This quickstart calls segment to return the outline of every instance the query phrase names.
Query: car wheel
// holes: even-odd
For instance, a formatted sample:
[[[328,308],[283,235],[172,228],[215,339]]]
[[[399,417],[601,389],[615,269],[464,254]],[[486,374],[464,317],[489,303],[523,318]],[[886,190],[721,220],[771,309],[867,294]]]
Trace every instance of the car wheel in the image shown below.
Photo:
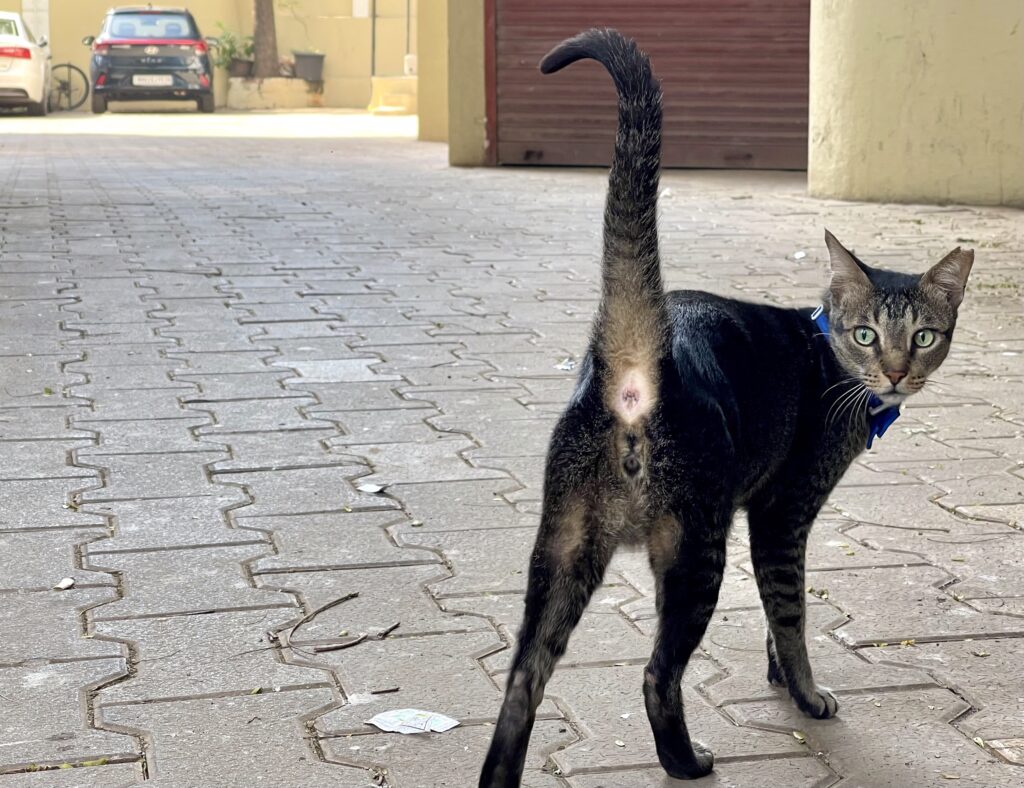
[[[91,109],[93,114],[104,114],[107,110],[107,100],[106,96],[93,94],[91,100]]]
[[[213,113],[215,110],[215,105],[214,96],[211,94],[200,96],[197,102],[199,110],[204,113]]]
[[[27,107],[28,116],[45,116],[48,111],[48,102],[47,97],[44,96],[42,101],[38,103],[29,103]]]

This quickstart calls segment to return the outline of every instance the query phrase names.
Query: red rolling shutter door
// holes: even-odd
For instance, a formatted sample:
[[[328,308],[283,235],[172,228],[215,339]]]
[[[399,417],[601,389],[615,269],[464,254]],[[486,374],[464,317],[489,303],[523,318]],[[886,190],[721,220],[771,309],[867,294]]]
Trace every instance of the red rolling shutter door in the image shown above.
[[[614,90],[602,68],[589,60],[546,78],[537,71],[537,62],[547,50],[563,39],[591,26],[612,26],[636,39],[650,55],[665,94],[664,157],[665,166],[805,169],[807,153],[809,0],[492,0],[494,12],[492,107],[495,111],[496,159],[501,164],[602,165],[609,161],[616,120]]]

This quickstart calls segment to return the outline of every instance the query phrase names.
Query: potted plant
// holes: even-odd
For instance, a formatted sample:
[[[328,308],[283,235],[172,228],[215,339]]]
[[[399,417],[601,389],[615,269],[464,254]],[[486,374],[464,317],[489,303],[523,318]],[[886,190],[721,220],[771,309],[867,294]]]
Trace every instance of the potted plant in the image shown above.
[[[324,54],[315,48],[306,50],[291,50],[294,58],[294,75],[309,82],[318,83],[323,81]],[[301,26],[304,32],[306,40],[309,41],[309,30],[306,20],[299,7],[297,0],[278,0],[279,8],[288,11],[291,15]]]
[[[214,62],[216,66],[226,69],[229,76],[234,77],[248,77],[252,75],[254,45],[252,36],[240,36],[226,29],[223,23],[217,22],[222,34],[219,37],[219,45],[214,56]]]

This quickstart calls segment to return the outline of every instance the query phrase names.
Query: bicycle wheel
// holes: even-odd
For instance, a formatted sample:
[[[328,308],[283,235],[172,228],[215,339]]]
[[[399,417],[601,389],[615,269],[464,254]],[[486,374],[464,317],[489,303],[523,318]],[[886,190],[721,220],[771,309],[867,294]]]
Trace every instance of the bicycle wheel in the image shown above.
[[[51,75],[50,110],[67,111],[76,109],[84,104],[89,94],[89,83],[83,71],[70,63],[65,63],[52,67]]]

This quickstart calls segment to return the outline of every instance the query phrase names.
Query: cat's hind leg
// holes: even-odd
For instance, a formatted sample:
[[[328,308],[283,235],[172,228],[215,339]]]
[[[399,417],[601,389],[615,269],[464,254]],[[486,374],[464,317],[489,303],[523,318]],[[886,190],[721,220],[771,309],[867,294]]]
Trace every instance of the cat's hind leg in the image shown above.
[[[713,754],[703,745],[691,741],[685,720],[681,688],[681,679],[691,655],[703,638],[716,604],[726,562],[726,538],[732,514],[731,507],[724,502],[720,505],[708,504],[682,508],[675,514],[658,522],[653,532],[657,538],[651,540],[651,563],[658,581],[657,603],[660,621],[656,643],[644,676],[644,697],[659,759],[664,769],[673,777],[680,779],[694,779],[708,774],[713,768]],[[676,536],[674,541],[666,536],[674,532]]]
[[[816,509],[798,507],[790,511],[783,507],[753,506],[748,513],[752,564],[768,623],[768,681],[786,686],[799,709],[810,716],[821,719],[833,717],[838,709],[838,703],[831,691],[816,684],[810,664],[805,639],[805,562],[806,542]]]
[[[519,786],[536,710],[543,697],[545,687],[559,658],[564,654],[570,635],[585,609],[594,590],[600,583],[615,546],[612,536],[602,527],[601,512],[594,502],[586,501],[553,483],[549,474],[540,528],[531,559],[524,616],[502,706],[479,782],[481,788]]]

